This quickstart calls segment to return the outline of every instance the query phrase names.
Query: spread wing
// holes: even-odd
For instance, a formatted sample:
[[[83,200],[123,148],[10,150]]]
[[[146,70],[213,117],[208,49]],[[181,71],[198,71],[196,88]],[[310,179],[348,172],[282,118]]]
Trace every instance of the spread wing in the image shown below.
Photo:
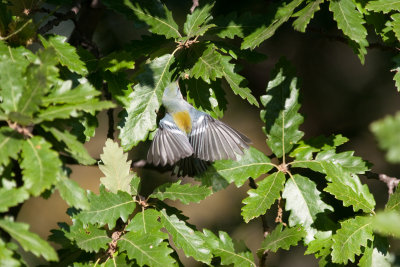
[[[173,174],[175,174],[179,177],[184,177],[186,176],[193,177],[196,175],[203,173],[207,168],[209,164],[209,162],[196,158],[192,155],[192,156],[181,159],[177,162],[174,169],[173,170]]]
[[[236,159],[236,154],[243,154],[243,150],[247,148],[249,143],[251,143],[250,139],[222,122],[217,120],[206,114],[202,114],[196,121],[189,136],[189,141],[194,150],[194,155],[200,159],[207,161],[212,161],[224,159]]]
[[[186,134],[179,129],[176,125],[167,119],[163,118],[160,122],[157,130],[147,155],[147,161],[155,165],[160,165],[164,166],[167,164],[172,165],[181,159],[191,156],[194,152],[192,147]]]

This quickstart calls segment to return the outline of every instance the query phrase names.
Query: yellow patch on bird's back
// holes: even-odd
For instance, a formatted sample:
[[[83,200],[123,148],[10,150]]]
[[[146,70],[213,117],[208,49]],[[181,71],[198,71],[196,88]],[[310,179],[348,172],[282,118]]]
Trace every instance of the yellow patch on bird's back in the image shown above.
[[[178,127],[183,131],[187,133],[190,133],[192,126],[191,122],[191,118],[188,112],[189,111],[180,111],[182,112],[177,112],[172,115],[175,122]]]

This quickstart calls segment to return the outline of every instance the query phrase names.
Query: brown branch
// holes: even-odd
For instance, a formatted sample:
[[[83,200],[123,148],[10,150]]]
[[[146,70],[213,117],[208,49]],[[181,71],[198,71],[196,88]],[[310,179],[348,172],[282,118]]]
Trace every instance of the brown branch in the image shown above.
[[[284,223],[282,219],[283,213],[283,208],[282,199],[283,198],[279,197],[278,201],[278,205],[277,218],[276,216],[275,221],[276,223],[280,223],[282,224],[286,227],[287,226],[285,222]]]
[[[365,176],[369,179],[375,179],[379,180],[383,182],[387,185],[388,189],[388,193],[389,195],[393,194],[394,190],[394,188],[398,186],[400,181],[400,179],[393,177],[391,177],[385,174],[379,174],[369,171],[368,170],[365,174]]]
[[[7,121],[9,127],[14,130],[21,134],[26,138],[31,138],[33,137],[32,133],[33,129],[33,126],[22,126],[18,124],[15,122]]]
[[[199,7],[199,0],[193,0],[193,4],[191,8],[190,9],[190,10],[192,14],[194,10],[198,5]]]

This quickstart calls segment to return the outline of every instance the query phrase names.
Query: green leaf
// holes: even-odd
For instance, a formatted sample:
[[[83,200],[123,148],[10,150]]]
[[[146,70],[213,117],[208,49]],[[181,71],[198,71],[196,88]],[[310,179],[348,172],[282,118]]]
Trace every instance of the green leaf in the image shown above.
[[[330,162],[321,162],[326,172],[327,176],[327,180],[332,182],[323,190],[332,194],[339,200],[343,201],[343,206],[348,206],[352,205],[355,212],[361,209],[365,212],[372,213],[374,209],[375,205],[375,201],[373,195],[370,193],[367,185],[362,185],[358,177],[354,174],[350,174],[344,171],[340,166]]]
[[[314,15],[320,8],[320,4],[324,2],[324,0],[312,0],[302,9],[293,15],[293,17],[297,17],[297,19],[293,22],[293,26],[295,30],[302,32],[306,32],[305,31],[309,23],[314,16]]]
[[[322,201],[320,194],[314,182],[307,178],[298,174],[294,174],[286,183],[282,195],[286,200],[285,210],[288,211],[290,210],[289,223],[290,226],[294,226],[298,224],[302,225],[307,232],[307,235],[305,240],[307,243],[312,240],[316,231],[313,227],[314,222],[317,218],[317,214],[323,213],[327,210],[333,211],[333,208]]]
[[[124,4],[134,12],[138,19],[144,21],[149,27],[149,31],[153,33],[166,36],[168,38],[177,38],[182,37],[178,30],[178,26],[174,20],[171,11],[167,9],[165,5],[161,6],[158,2],[153,1],[149,1],[149,5],[154,5],[155,7],[151,9],[152,13],[150,11],[143,8],[143,4],[133,4],[129,1],[124,1]]]
[[[221,258],[221,265],[246,266],[251,266],[255,267],[256,266],[252,258],[253,258],[251,251],[240,252],[236,252],[232,240],[229,235],[225,232],[219,230],[219,237],[215,236],[209,229],[203,229],[204,236],[206,237],[206,241],[212,250],[213,255]]]
[[[191,256],[195,259],[210,265],[212,255],[200,232],[193,230],[186,225],[183,221],[179,220],[177,216],[173,215],[169,216],[164,209],[161,212],[161,222],[171,236],[174,243],[176,247],[182,249],[186,256]]]
[[[26,140],[23,145],[22,150],[22,161],[21,163],[24,185],[32,195],[37,196],[46,189],[50,188],[56,181],[61,168],[61,162],[58,157],[58,154],[50,148],[51,146],[44,138],[37,136]]]
[[[243,155],[237,155],[237,160],[222,160],[214,162],[206,171],[199,176],[200,179],[211,180],[223,178],[230,183],[234,182],[238,187],[243,185],[246,180],[250,177],[256,179],[261,175],[266,173],[273,168],[273,164],[270,162],[269,158],[259,151],[253,147],[249,147],[251,148],[245,150]]]
[[[400,212],[400,185],[398,185],[395,192],[392,194],[390,196],[385,208],[385,211],[395,211]]]
[[[161,101],[164,88],[170,83],[171,75],[169,71],[170,66],[174,60],[174,55],[167,54],[155,59],[145,65],[143,73],[138,76],[139,83],[134,87],[134,91],[130,96],[130,105],[127,109],[128,115],[120,125],[120,134],[121,144],[125,151],[130,149],[141,141],[145,140],[149,132],[156,129],[156,113],[161,105]]]
[[[214,5],[214,3],[212,4],[205,4],[204,6],[197,8],[193,11],[193,13],[187,15],[187,18],[185,23],[184,24],[184,33],[188,36],[185,38],[189,39],[192,37],[198,36],[202,36],[210,27],[213,27],[213,25],[207,24],[212,18],[210,12]]]
[[[80,114],[76,112],[78,111],[93,112],[111,108],[115,107],[114,103],[107,101],[99,101],[96,97],[95,99],[91,99],[85,102],[73,104],[68,104],[62,105],[52,106],[42,111],[39,115],[39,123],[41,120],[48,121],[52,121],[55,119],[66,119],[72,117],[76,117]]]
[[[121,237],[118,241],[118,247],[120,251],[126,250],[129,259],[135,259],[138,265],[141,266],[145,265],[150,266],[172,266],[175,261],[170,255],[173,251],[172,249],[168,247],[168,243],[164,242],[163,243],[163,239],[151,234],[141,235],[131,232],[129,232]]]
[[[294,11],[304,0],[294,0],[289,3],[284,2],[275,10],[273,10],[274,18],[270,22],[268,26],[263,25],[249,35],[245,37],[241,46],[242,49],[246,49],[248,48],[253,49],[261,44],[265,40],[271,37],[279,27],[291,17]]]
[[[368,10],[376,12],[379,12],[388,13],[393,10],[400,11],[400,2],[397,0],[378,0],[374,1],[369,1],[366,6],[365,8]]]
[[[59,174],[58,179],[58,183],[57,181],[56,187],[58,190],[62,199],[63,199],[67,202],[69,206],[78,208],[79,209],[86,210],[90,208],[89,203],[86,195],[86,191],[79,186],[78,183],[71,179],[70,179],[63,174]]]
[[[46,105],[53,104],[75,104],[85,102],[90,100],[101,94],[101,92],[97,90],[85,79],[81,79],[79,85],[72,89],[71,88],[72,84],[72,80],[63,81],[57,89],[47,96],[43,98],[42,102]]]
[[[125,72],[121,72],[113,73],[106,71],[107,72],[103,73],[103,78],[104,78],[106,82],[107,80],[108,90],[111,94],[113,99],[120,105],[125,108],[129,107],[130,101],[129,96],[132,92],[132,87],[133,83],[128,80]]]
[[[1,240],[0,241],[0,266],[14,267],[18,267],[22,265],[20,261],[14,258],[14,253],[11,249],[7,248],[6,244]],[[1,9],[1,5],[0,7]]]
[[[202,45],[201,47],[197,46],[192,50],[196,56],[197,60],[190,71],[190,77],[198,78],[202,78],[205,82],[209,83],[216,80],[216,78],[221,78],[224,73],[221,67],[221,61],[222,57],[220,53],[215,49],[217,49],[215,45],[211,43],[204,47]]]
[[[119,147],[119,144],[108,138],[103,149],[103,154],[99,155],[103,164],[104,165],[99,165],[100,170],[102,171],[105,177],[100,178],[101,183],[111,192],[116,193],[119,191],[123,191],[131,194],[131,183],[132,179],[140,179],[131,170],[131,160],[127,161],[128,155],[127,153],[123,153],[123,149]]]
[[[51,125],[49,124],[41,124],[41,127],[46,131],[51,133],[58,141],[63,142],[66,146],[66,152],[68,152],[75,159],[81,164],[85,165],[89,165],[93,164],[97,161],[96,160],[92,158],[82,143],[77,140],[77,137],[66,130],[61,130],[55,127],[49,127],[45,125]]]
[[[154,192],[149,196],[161,200],[167,199],[176,200],[180,200],[184,204],[188,204],[191,202],[197,203],[204,199],[208,196],[212,194],[212,191],[208,188],[204,186],[185,184],[181,185],[181,180],[179,180],[175,183],[166,183],[156,188]]]
[[[330,1],[330,9],[333,13],[334,20],[338,23],[338,28],[342,30],[344,34],[354,41],[359,44],[366,44],[367,29],[363,25],[365,21],[362,14],[357,9],[355,2],[351,0],[342,0],[338,1]]]
[[[362,174],[366,173],[364,172],[370,169],[369,168],[366,162],[360,157],[353,156],[354,152],[355,151],[347,151],[339,153],[337,153],[333,150],[327,150],[319,153],[316,157],[316,161],[322,162],[327,161],[329,161],[333,163],[342,167],[344,171],[352,173]]]
[[[328,137],[322,136],[318,136],[305,141],[306,140],[300,140],[297,144],[296,148],[290,153],[290,156],[296,158],[296,160],[304,161],[305,160],[312,160],[313,156],[313,153],[322,151],[331,150],[335,150],[339,146],[347,142],[348,138],[344,137],[340,135],[332,135]]]
[[[387,211],[379,212],[374,216],[369,218],[372,225],[372,227],[374,231],[386,236],[393,236],[397,238],[400,238],[400,228],[399,224],[400,218],[400,213],[396,211],[392,210],[393,211]]]
[[[219,16],[212,22],[216,24],[214,28],[209,31],[209,34],[215,34],[219,37],[223,39],[227,38],[234,39],[235,36],[242,38],[251,31],[253,31],[259,27],[263,20],[263,16],[247,12],[239,16],[238,17],[236,11],[225,16]]]
[[[277,64],[272,72],[271,77],[272,77],[267,86],[266,93],[268,94],[261,96],[261,102],[265,109],[261,111],[261,117],[265,124],[264,131],[267,136],[267,144],[272,151],[277,157],[281,157],[290,152],[296,142],[300,140],[304,134],[303,132],[299,131],[299,127],[303,120],[303,116],[298,112],[300,105],[298,101],[299,89],[295,75],[295,70],[286,59],[282,58]]]
[[[333,241],[332,250],[332,261],[335,263],[342,263],[347,264],[349,259],[352,263],[355,260],[354,255],[361,255],[361,246],[366,247],[368,240],[373,240],[373,238],[371,222],[368,218],[360,216],[356,216],[355,218],[348,219],[348,220],[341,222],[341,227],[332,237]]]
[[[129,216],[134,210],[136,205],[134,200],[132,196],[125,192],[120,191],[116,194],[109,192],[105,191],[104,187],[100,187],[100,194],[96,195],[90,192],[88,195],[88,197],[90,204],[90,209],[82,212],[77,215],[77,219],[81,220],[84,223],[90,223],[92,224],[97,223],[101,226],[108,224],[109,229],[115,228],[116,222],[120,217],[125,223]]]
[[[374,122],[370,125],[370,129],[373,133],[378,142],[380,148],[387,151],[386,158],[389,162],[394,163],[400,163],[400,142],[398,142],[398,134],[400,131],[400,112],[398,112],[393,116],[387,116],[384,118]]]
[[[259,107],[259,104],[256,98],[252,95],[251,90],[247,87],[245,87],[247,82],[245,78],[235,72],[235,65],[229,62],[232,58],[229,56],[221,56],[221,63],[223,76],[230,86],[232,90],[235,94],[240,96],[242,99],[246,99],[249,103],[258,107]]]
[[[35,256],[43,256],[46,260],[51,261],[58,261],[58,257],[55,251],[47,242],[42,239],[36,234],[29,231],[29,225],[24,223],[16,222],[6,218],[7,219],[0,219],[0,228],[1,228],[20,244],[22,248],[26,251],[32,252]]]
[[[287,250],[292,246],[296,246],[299,241],[304,238],[307,234],[305,230],[300,226],[295,226],[291,228],[286,227],[284,230],[282,230],[283,226],[282,224],[278,224],[272,232],[268,234],[262,243],[258,253],[262,253],[265,251],[269,251],[276,252],[280,248]]]
[[[107,249],[108,245],[112,240],[107,234],[106,230],[102,229],[99,229],[95,226],[91,224],[82,224],[82,222],[78,220],[75,220],[73,225],[70,228],[70,232],[65,233],[65,236],[69,239],[75,241],[77,246],[82,249],[88,252],[97,252],[101,249]]]
[[[12,129],[8,127],[1,127],[0,130],[0,165],[6,165],[10,162],[10,158],[15,159],[17,159],[19,153],[24,143],[22,135]]]
[[[365,249],[363,253],[363,256],[360,258],[358,266],[363,267],[370,267],[374,266],[385,267],[390,267],[392,266],[391,261],[392,261],[390,255],[384,247],[384,251],[379,250],[382,249],[371,245],[371,246],[368,245]]]
[[[144,235],[151,234],[159,237],[166,240],[169,236],[165,233],[160,231],[163,227],[159,220],[160,216],[160,212],[154,209],[146,209],[141,212],[137,213],[124,230],[137,233],[139,235]]]
[[[322,258],[321,261],[323,261],[325,257],[326,257],[331,254],[331,248],[333,243],[332,239],[332,235],[331,231],[326,231],[328,232],[319,232],[315,235],[315,239],[308,243],[307,249],[304,255],[315,254],[314,256],[317,258]]]
[[[124,50],[117,50],[101,58],[99,62],[99,66],[104,72],[108,71],[111,73],[119,72],[121,71],[134,69],[135,61],[134,63],[134,58],[131,52]]]
[[[220,82],[211,82],[211,84],[208,84],[201,79],[188,79],[182,81],[187,91],[186,100],[191,104],[197,109],[201,111],[205,112],[209,114],[215,118],[222,118],[223,114],[226,109],[227,102],[225,98],[225,94],[222,88]]]
[[[268,176],[261,181],[257,183],[258,187],[255,189],[251,189],[247,192],[249,196],[243,200],[244,205],[242,208],[242,215],[246,223],[247,223],[252,219],[266,213],[273,203],[279,198],[285,182],[285,175],[281,172],[278,171]]]
[[[393,21],[391,22],[393,29],[393,31],[397,39],[400,40],[400,13],[396,13],[396,14],[391,15],[391,17]]]
[[[39,35],[39,38],[45,48],[51,47],[55,49],[57,55],[56,59],[57,58],[61,65],[66,66],[70,70],[79,74],[83,76],[87,75],[88,72],[86,68],[85,63],[80,60],[79,56],[76,51],[75,47],[66,42],[67,37],[56,35],[50,36],[47,40]]]
[[[5,112],[7,114],[12,111],[18,111],[18,103],[23,96],[23,94],[26,84],[26,77],[27,76],[23,75],[27,66],[29,62],[23,58],[22,61],[24,63],[16,63],[15,60],[5,58],[0,59],[0,87],[2,94],[2,99],[3,101],[0,106]]]
[[[6,212],[10,209],[9,208],[21,203],[29,198],[29,194],[23,187],[19,188],[8,188],[0,187],[0,212]]]

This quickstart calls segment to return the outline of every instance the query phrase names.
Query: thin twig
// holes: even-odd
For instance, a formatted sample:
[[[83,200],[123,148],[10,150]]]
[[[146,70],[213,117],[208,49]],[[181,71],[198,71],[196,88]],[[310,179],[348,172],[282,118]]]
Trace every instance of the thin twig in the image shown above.
[[[18,29],[12,33],[5,37],[1,37],[0,35],[0,40],[6,40],[12,37],[20,32],[31,22],[33,21],[30,19],[28,20]]]
[[[263,234],[264,238],[269,235],[270,231],[269,228],[265,214],[261,216],[263,230]],[[266,259],[268,255],[268,250],[264,251],[260,257],[260,262],[259,266],[262,267],[266,266]],[[249,186],[253,189],[257,189],[257,187],[258,187],[253,178],[250,177],[249,180]]]
[[[194,10],[198,5],[199,7],[199,0],[193,0],[193,4],[191,8],[190,9],[190,10],[192,14]]]
[[[379,174],[369,171],[368,170],[365,174],[365,176],[369,179],[375,179],[379,180],[383,182],[387,185],[388,189],[388,192],[389,196],[394,193],[394,188],[398,186],[400,181],[400,179],[393,177],[391,177],[385,174]]]
[[[318,33],[319,34],[330,40],[333,40],[347,44],[348,44],[349,40],[349,39],[343,36],[336,35],[332,35],[325,32],[324,30],[312,27],[309,27],[309,30],[312,32]],[[367,47],[365,48],[370,49],[379,49],[383,51],[390,51],[398,53],[398,48],[390,46],[385,45],[381,43],[375,42],[373,43],[369,43]]]
[[[283,214],[282,199],[283,198],[279,197],[278,202],[278,207],[277,216],[275,220],[276,223],[280,223],[284,225],[285,227],[287,226],[285,222],[283,222],[282,218]]]

